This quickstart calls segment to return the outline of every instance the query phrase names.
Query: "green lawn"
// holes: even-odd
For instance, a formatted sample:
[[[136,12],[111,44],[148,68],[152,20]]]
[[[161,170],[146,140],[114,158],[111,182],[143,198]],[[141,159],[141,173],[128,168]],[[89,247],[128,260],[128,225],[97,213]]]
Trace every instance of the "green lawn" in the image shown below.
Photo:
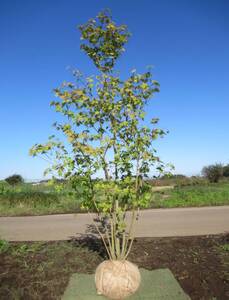
[[[0,190],[0,216],[33,215],[68,213],[73,213],[81,211],[80,207],[81,199],[77,198],[69,187],[60,190],[54,186],[45,185],[33,186],[30,184],[25,184],[14,188],[10,187]],[[229,205],[229,182],[222,182],[217,184],[209,184],[174,187],[174,189],[158,189],[152,188],[152,201],[149,207],[158,208],[187,207],[202,206]]]

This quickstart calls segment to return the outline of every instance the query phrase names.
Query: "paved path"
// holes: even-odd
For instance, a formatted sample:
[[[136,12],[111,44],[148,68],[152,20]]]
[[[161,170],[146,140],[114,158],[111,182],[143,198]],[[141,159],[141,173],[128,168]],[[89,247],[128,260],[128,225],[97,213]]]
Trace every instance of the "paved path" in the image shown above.
[[[189,208],[158,209],[146,210],[140,211],[140,218],[136,226],[136,237],[155,237],[178,236],[204,235],[209,234],[215,234],[229,232],[229,206],[223,206],[219,207]],[[91,224],[91,216],[84,214],[67,214],[63,215],[59,215],[24,217],[0,217],[0,237],[7,240],[16,241],[66,240],[76,235],[85,233],[88,225]]]

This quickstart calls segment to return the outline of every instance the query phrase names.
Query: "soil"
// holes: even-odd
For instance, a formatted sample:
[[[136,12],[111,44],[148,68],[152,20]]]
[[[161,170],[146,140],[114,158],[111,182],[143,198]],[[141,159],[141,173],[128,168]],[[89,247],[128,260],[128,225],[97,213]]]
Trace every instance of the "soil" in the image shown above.
[[[19,299],[27,300],[44,299],[49,300],[56,299],[60,299],[68,283],[70,277],[74,272],[87,273],[93,273],[96,267],[101,261],[105,259],[105,254],[100,241],[90,238],[85,239],[59,242],[37,243],[11,243],[6,251],[0,254],[0,300],[7,300]],[[185,292],[194,300],[223,300],[229,299],[229,254],[228,250],[229,238],[229,234],[225,235],[173,238],[140,238],[135,241],[129,259],[140,267],[148,269],[168,268],[171,270]]]
[[[142,240],[142,239],[137,240],[129,259],[133,261],[138,265],[147,269],[168,268],[171,270],[185,292],[193,299],[220,300],[229,299],[229,251],[222,251],[222,245],[229,243],[229,235],[225,235],[223,236],[213,236],[174,238],[146,239]]]

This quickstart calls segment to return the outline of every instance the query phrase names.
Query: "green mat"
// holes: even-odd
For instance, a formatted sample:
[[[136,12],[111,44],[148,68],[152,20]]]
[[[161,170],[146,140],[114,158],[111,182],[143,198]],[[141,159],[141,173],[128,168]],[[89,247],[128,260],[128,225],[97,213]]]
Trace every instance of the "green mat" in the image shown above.
[[[150,271],[144,269],[140,269],[141,275],[141,284],[139,290],[133,295],[128,298],[130,300],[135,300],[139,299],[146,300],[186,300],[191,299],[184,292],[173,275],[169,269],[161,269]],[[62,298],[62,300],[103,300],[108,299],[103,296],[97,296],[94,281],[94,275],[81,274],[73,274]]]

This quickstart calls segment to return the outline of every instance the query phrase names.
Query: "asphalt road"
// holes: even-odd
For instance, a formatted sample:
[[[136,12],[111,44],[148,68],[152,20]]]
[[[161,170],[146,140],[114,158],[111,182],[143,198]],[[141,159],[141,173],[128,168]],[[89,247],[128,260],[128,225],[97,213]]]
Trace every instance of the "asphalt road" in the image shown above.
[[[229,231],[229,206],[220,206],[216,207],[190,208],[155,209],[140,211],[140,217],[136,224],[135,231],[136,237],[156,237],[179,236],[184,236],[203,235],[224,233]],[[92,224],[92,217],[87,214],[65,214],[61,215],[38,216],[18,217],[0,217],[0,238],[12,241],[37,241],[60,240],[66,240],[79,235],[83,234],[87,231],[88,225]]]

